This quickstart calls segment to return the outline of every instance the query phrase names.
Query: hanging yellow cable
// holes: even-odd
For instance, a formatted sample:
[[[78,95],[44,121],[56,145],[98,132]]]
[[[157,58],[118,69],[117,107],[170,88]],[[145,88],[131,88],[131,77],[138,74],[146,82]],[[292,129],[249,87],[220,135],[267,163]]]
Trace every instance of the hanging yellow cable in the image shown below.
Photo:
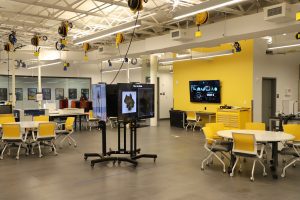
[[[83,43],[83,49],[85,54],[84,59],[85,61],[89,61],[88,60],[87,52],[91,49],[91,45],[88,43]]]
[[[118,48],[120,44],[124,42],[125,39],[122,33],[117,33],[116,36],[115,40],[116,46],[116,48]]]

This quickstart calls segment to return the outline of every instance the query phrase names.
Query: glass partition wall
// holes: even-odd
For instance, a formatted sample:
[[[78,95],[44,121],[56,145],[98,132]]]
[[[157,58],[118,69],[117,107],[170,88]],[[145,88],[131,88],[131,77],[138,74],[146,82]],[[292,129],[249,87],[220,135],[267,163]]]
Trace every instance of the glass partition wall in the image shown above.
[[[42,89],[43,97],[42,106],[46,103],[56,103],[58,109],[59,100],[62,99],[67,98],[70,100],[78,100],[84,94],[89,100],[91,91],[90,89],[91,85],[91,78],[80,78],[58,77],[42,77]],[[36,100],[36,96],[38,85],[38,77],[32,76],[16,76],[16,109],[34,109],[38,108],[38,104]],[[9,93],[11,93],[11,88],[12,82],[10,75],[9,80],[7,75],[0,75],[0,101],[5,101],[9,99]],[[9,85],[9,91],[8,88],[8,83]]]

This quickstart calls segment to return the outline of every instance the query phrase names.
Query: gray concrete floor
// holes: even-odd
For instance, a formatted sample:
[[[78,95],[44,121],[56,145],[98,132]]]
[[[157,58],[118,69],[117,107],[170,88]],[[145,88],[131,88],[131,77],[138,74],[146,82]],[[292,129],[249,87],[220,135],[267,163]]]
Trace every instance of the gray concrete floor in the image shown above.
[[[5,156],[4,160],[0,161],[0,199],[6,200],[15,199],[46,200],[60,199],[89,200],[99,199],[104,200],[141,200],[171,200],[185,200],[202,199],[207,200],[258,199],[279,200],[299,199],[300,195],[299,191],[300,167],[290,168],[285,179],[273,180],[270,174],[266,177],[262,177],[262,170],[258,164],[255,176],[255,182],[249,182],[250,170],[252,162],[248,161],[245,165],[242,173],[232,177],[221,172],[221,166],[216,160],[212,166],[201,171],[201,160],[207,155],[203,147],[205,137],[199,132],[186,132],[182,129],[170,128],[168,121],[161,121],[159,127],[150,127],[138,129],[138,140],[143,153],[155,153],[159,155],[156,163],[151,159],[141,159],[136,169],[129,164],[123,163],[119,166],[111,163],[99,164],[92,169],[89,161],[84,161],[83,156],[84,152],[95,152],[100,151],[100,134],[96,131],[84,131],[73,134],[78,143],[78,148],[66,145],[63,149],[59,149],[59,155],[55,156],[47,152],[43,158],[38,158],[37,154],[26,157],[22,154],[19,160],[15,160],[13,156]],[[108,129],[108,147],[116,147],[116,129]]]

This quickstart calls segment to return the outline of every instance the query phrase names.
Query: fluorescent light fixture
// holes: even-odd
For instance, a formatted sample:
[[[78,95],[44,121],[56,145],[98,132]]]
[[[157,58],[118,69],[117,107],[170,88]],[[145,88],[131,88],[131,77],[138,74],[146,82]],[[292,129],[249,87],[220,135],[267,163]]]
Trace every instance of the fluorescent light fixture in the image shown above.
[[[104,70],[106,71],[102,71],[102,73],[109,73],[113,72],[117,72],[120,70]],[[140,69],[143,67],[137,67],[133,68],[129,68],[129,70],[133,70]],[[127,69],[122,69],[119,71],[127,71]]]
[[[246,0],[209,0],[194,6],[186,8],[186,9],[179,10],[175,15],[174,19],[176,20],[191,16],[195,15],[199,13],[214,10],[223,7],[224,7],[239,3]]]
[[[231,50],[226,50],[222,51],[207,53],[200,53],[195,55],[197,56],[188,56],[180,58],[174,58],[164,59],[159,61],[160,64],[165,65],[171,64],[175,62],[177,62],[189,60],[197,60],[213,58],[217,57],[226,56],[234,54],[234,50],[230,49]]]
[[[100,32],[85,36],[81,38],[76,39],[72,42],[76,45],[83,44],[81,43],[89,42],[107,37],[113,35],[117,33],[126,31],[134,28],[142,26],[141,25],[141,21],[139,20],[138,19],[137,23],[134,21],[117,26],[101,31]]]
[[[298,44],[291,44],[287,45],[275,46],[269,47],[268,50],[271,50],[282,49],[296,47],[300,47],[300,43]]]
[[[60,61],[58,62],[51,63],[45,64],[43,64],[35,66],[30,66],[26,69],[32,69],[40,67],[43,67],[50,66],[59,64],[63,63]]]

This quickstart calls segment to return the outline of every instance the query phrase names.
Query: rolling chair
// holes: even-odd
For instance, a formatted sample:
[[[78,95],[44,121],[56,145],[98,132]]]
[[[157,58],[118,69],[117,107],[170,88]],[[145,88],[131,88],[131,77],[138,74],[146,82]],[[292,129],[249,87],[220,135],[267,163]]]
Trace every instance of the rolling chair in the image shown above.
[[[29,153],[27,146],[25,142],[26,140],[26,134],[23,138],[23,135],[21,131],[21,128],[19,124],[2,124],[3,135],[2,136],[2,140],[4,143],[4,147],[1,153],[0,159],[2,160],[3,158],[4,153],[7,148],[9,149],[9,151],[8,156],[10,153],[10,147],[16,144],[17,144],[18,149],[16,157],[17,161],[19,159],[19,155],[22,145],[26,145],[24,148],[26,149],[26,155],[28,155],[28,151]]]
[[[75,148],[76,146],[77,148],[77,144],[75,140],[76,139],[73,139],[71,135],[73,134],[74,130],[74,126],[75,118],[73,117],[68,117],[65,123],[59,125],[62,126],[64,125],[64,129],[62,130],[57,130],[56,133],[58,136],[65,136],[60,142],[60,148],[62,148],[62,145],[65,140],[68,139],[69,145],[71,145],[71,140],[73,143]]]
[[[222,137],[218,136],[217,133],[219,131],[225,130],[226,129],[224,123],[207,123],[206,122],[205,127],[208,127],[212,129],[210,130],[214,133],[213,134],[214,139],[222,140]]]
[[[264,131],[266,130],[266,126],[265,123],[257,122],[249,122],[245,124],[245,129],[248,130],[264,130]]]
[[[49,122],[49,116],[43,115],[39,115],[41,116],[35,116],[33,117],[33,121],[38,122]]]
[[[292,156],[291,160],[290,160],[286,166],[284,166],[281,176],[284,177],[286,176],[286,169],[292,165],[295,167],[297,161],[300,161],[300,124],[286,124],[288,125],[283,125],[284,132],[292,135],[295,137],[294,140],[289,142],[285,143],[284,147],[280,152],[281,155]]]
[[[92,128],[93,127],[98,127],[99,118],[98,120],[98,118],[94,118],[93,114],[93,110],[90,110],[89,113],[87,120],[87,127],[88,125],[90,132]]]
[[[187,123],[188,121],[186,128],[185,126],[186,131],[190,125],[193,131],[194,131],[196,126],[200,126],[201,127],[200,121],[201,123],[201,118],[198,116],[197,115],[195,111],[186,111],[187,119]]]
[[[50,146],[53,150],[55,155],[57,155],[57,152],[54,143],[55,138],[56,140],[56,133],[55,131],[56,127],[56,123],[50,122],[44,122],[46,123],[41,123],[39,124],[36,138],[34,138],[34,141],[36,141],[38,146],[39,152],[39,156],[40,158],[43,156],[41,152],[41,143],[43,143]],[[46,143],[49,142],[49,144]]]
[[[231,146],[230,143],[224,142],[219,140],[219,141],[215,139],[215,134],[211,128],[209,127],[203,127],[202,130],[205,136],[206,141],[204,147],[209,153],[209,154],[202,162],[201,169],[204,170],[204,165],[206,161],[208,166],[208,160],[211,158],[215,157],[220,161],[223,166],[223,172],[226,173],[226,167],[224,162],[217,154],[217,152],[220,152],[223,156],[227,158],[227,157],[224,153],[224,152],[228,152],[231,150]]]
[[[236,156],[236,160],[233,167],[231,172],[230,175],[232,178],[234,175],[234,171],[238,162],[239,162],[240,157],[252,158],[254,159],[253,163],[251,176],[249,180],[254,181],[254,174],[255,166],[257,161],[260,163],[263,168],[263,176],[267,176],[266,170],[264,165],[261,159],[263,155],[264,148],[264,144],[261,149],[260,152],[258,151],[255,136],[254,134],[250,134],[232,133],[233,141],[233,147],[232,151],[235,156]],[[241,163],[240,166],[240,170],[241,172],[242,165]]]

